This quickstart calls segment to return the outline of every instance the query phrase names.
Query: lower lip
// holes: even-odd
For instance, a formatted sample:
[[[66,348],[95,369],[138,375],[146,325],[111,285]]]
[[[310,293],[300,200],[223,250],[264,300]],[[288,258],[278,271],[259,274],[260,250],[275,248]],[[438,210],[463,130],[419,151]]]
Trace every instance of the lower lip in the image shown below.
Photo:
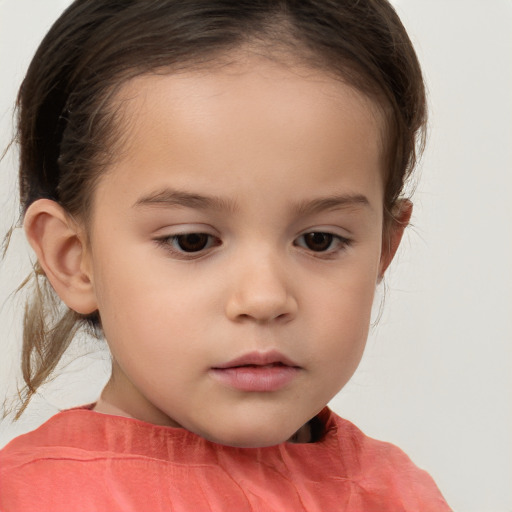
[[[285,365],[277,365],[273,366],[245,366],[225,368],[214,368],[210,370],[213,377],[222,383],[238,390],[252,392],[271,392],[281,389],[291,382],[298,374],[300,370],[299,368]]]

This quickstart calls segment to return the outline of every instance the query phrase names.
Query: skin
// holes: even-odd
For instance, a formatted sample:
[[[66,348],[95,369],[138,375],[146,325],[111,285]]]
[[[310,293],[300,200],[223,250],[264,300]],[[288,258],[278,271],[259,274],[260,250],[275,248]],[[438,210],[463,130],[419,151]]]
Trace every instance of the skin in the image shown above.
[[[120,130],[123,149],[97,185],[88,233],[48,199],[35,202],[26,214],[26,232],[53,287],[70,307],[84,314],[98,309],[113,358],[113,373],[95,409],[99,412],[128,416],[156,424],[185,428],[212,441],[233,446],[267,446],[286,441],[298,431],[300,440],[308,440],[306,425],[347,382],[360,361],[367,338],[375,287],[393,257],[411,210],[407,203],[389,237],[383,241],[382,119],[376,105],[349,86],[322,73],[297,66],[283,66],[259,57],[248,57],[216,70],[141,77],[126,83],[117,97],[123,112]],[[263,354],[277,350],[298,367],[291,381],[276,391],[243,391],[216,380],[211,370],[249,352]],[[186,253],[175,236],[189,233],[204,233],[208,244],[201,250]],[[328,233],[318,238],[329,243],[308,245],[306,233]]]

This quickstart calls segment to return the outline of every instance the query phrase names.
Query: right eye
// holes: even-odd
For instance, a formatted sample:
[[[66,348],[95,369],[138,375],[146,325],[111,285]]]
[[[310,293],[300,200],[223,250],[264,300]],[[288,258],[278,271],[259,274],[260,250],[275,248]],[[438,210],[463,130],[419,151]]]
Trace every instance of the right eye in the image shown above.
[[[183,254],[197,253],[203,251],[220,244],[220,240],[214,236],[204,233],[185,233],[161,238],[156,241],[172,252]]]

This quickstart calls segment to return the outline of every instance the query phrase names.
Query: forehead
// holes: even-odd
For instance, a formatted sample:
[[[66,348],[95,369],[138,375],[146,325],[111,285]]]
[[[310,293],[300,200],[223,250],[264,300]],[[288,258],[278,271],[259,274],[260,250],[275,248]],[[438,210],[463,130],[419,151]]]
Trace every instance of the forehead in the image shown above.
[[[172,73],[144,75],[130,80],[117,93],[115,101],[119,114],[115,128],[121,146],[104,178],[121,186],[123,181],[137,184],[142,188],[155,187],[150,181],[161,181],[164,187],[172,179],[172,185],[187,188],[191,178],[200,186],[217,195],[216,184],[226,193],[239,191],[238,185],[245,184],[247,189],[260,185],[270,194],[279,188],[276,179],[301,181],[305,188],[323,186],[326,194],[333,183],[334,170],[346,171],[352,182],[348,188],[373,186],[380,194],[383,180],[383,116],[375,103],[349,85],[320,71],[297,65],[283,65],[261,57],[251,57],[213,68]],[[357,190],[342,190],[351,193]]]
[[[385,127],[385,114],[380,104],[333,75],[316,69],[281,59],[275,60],[262,56],[245,53],[239,55],[235,54],[232,60],[201,68],[161,74],[146,74],[129,80],[118,90],[113,101],[121,114],[116,127],[121,138],[132,144],[142,131],[147,131],[156,119],[168,116],[170,112],[183,121],[182,129],[189,124],[194,128],[207,128],[209,121],[246,119],[256,133],[259,127],[265,130],[267,125],[282,125],[291,132],[292,121],[298,121],[305,131],[315,123],[328,124],[340,119],[353,121],[353,129],[362,132],[374,131],[372,140],[367,140],[367,144],[377,145],[382,151]]]

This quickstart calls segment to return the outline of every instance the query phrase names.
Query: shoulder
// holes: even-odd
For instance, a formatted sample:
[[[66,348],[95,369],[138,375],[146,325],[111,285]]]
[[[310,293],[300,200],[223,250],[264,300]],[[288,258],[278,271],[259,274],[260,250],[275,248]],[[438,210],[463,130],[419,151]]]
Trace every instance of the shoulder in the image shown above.
[[[86,435],[88,425],[90,416],[88,406],[67,410],[58,413],[53,416],[36,429],[12,439],[4,448],[0,450],[1,470],[5,469],[6,465],[18,461],[24,460],[25,457],[36,458],[38,453],[54,452],[77,446],[81,446]]]
[[[361,475],[369,472],[373,473],[382,471],[385,468],[393,467],[398,471],[402,468],[410,470],[423,472],[413,464],[411,460],[400,448],[393,444],[388,442],[378,440],[368,436],[354,424],[347,420],[342,418],[331,412],[330,419],[331,425],[335,425],[336,434],[340,448],[354,463],[353,471]]]
[[[336,434],[339,448],[344,469],[361,493],[371,495],[377,503],[400,503],[403,508],[399,510],[416,510],[438,512],[450,510],[437,486],[431,476],[425,470],[418,468],[401,449],[390,443],[377,440],[366,435],[352,423],[330,412],[328,423]]]
[[[94,461],[99,455],[91,446],[84,448],[84,441],[88,436],[89,415],[81,413],[80,409],[58,413],[34,431],[22,435],[14,439],[0,451],[0,511],[37,510],[41,512],[61,510],[61,505],[74,503],[79,499],[83,499],[85,489],[83,483],[98,487],[97,472]]]

